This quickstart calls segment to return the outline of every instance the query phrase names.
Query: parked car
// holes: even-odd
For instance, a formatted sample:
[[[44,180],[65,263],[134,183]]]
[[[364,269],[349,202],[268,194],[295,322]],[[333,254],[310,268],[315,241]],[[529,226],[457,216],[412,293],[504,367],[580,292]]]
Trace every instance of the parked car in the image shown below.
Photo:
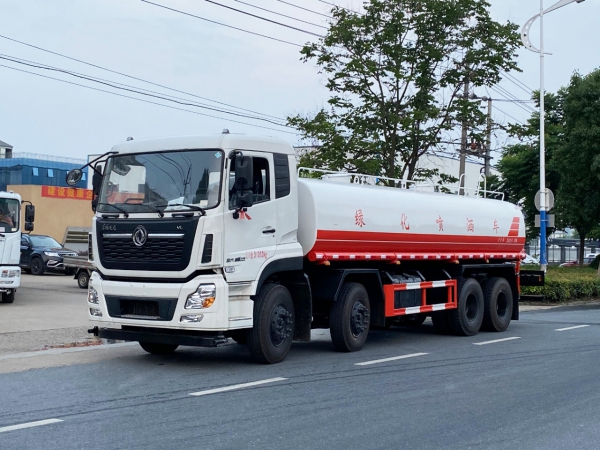
[[[579,260],[574,260],[572,261],[566,262],[559,265],[559,267],[574,267],[579,266]],[[588,266],[595,260],[596,256],[595,254],[593,257],[587,256],[584,257],[583,262],[583,266]]]
[[[21,238],[21,255],[19,264],[23,271],[29,271],[34,275],[42,275],[46,270],[51,271],[63,272],[68,275],[73,275],[75,269],[64,267],[63,260],[63,256],[77,256],[76,252],[65,248],[51,236],[27,234],[23,234]]]

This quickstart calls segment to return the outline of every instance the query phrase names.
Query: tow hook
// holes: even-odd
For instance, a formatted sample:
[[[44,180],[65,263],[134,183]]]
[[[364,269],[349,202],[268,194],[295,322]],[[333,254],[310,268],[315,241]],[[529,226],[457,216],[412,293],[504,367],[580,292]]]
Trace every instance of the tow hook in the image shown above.
[[[98,326],[93,327],[95,328],[89,329],[88,328],[88,333],[94,334],[94,336],[98,336],[99,331]]]

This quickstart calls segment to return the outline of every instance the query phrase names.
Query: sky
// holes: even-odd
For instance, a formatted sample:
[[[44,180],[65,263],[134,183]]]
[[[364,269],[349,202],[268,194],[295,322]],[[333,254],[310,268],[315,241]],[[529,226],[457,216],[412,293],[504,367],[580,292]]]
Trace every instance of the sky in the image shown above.
[[[156,4],[273,38],[257,36],[137,0],[0,0],[0,107],[0,140],[13,145],[14,151],[86,159],[87,155],[103,153],[129,136],[135,139],[162,136],[220,133],[226,127],[230,132],[276,136],[296,145],[303,144],[295,130],[277,125],[288,115],[309,114],[325,106],[328,96],[324,78],[313,62],[302,63],[298,45],[315,40],[316,36],[245,15],[206,0],[151,0]],[[600,0],[587,0],[582,3],[572,3],[544,17],[544,47],[551,54],[545,57],[545,89],[552,92],[567,84],[574,71],[586,74],[600,66]],[[317,34],[324,33],[332,1],[341,6],[360,10],[362,2],[357,0],[213,0],[219,3]],[[514,73],[488,92],[498,101],[510,95],[520,99],[530,99],[529,90],[540,87],[540,55],[521,48],[518,60],[522,73]],[[8,61],[6,57],[28,60],[27,64],[46,65],[131,86],[179,97],[181,102],[199,102],[211,109],[193,107],[117,89],[61,73]],[[512,21],[520,26],[540,11],[539,0],[491,0],[491,17],[500,22]],[[525,121],[530,115],[530,111],[510,102],[494,101],[493,118],[498,123]],[[531,41],[539,48],[539,21],[531,29]],[[31,47],[31,45],[98,66],[94,67]],[[107,91],[111,94],[45,78],[50,77]],[[252,5],[311,23],[300,22],[256,8]],[[505,138],[498,136],[492,147],[500,148]],[[545,9],[554,4],[555,0],[544,0]],[[145,83],[141,80],[149,81],[181,92]],[[262,121],[243,116],[257,117],[257,113],[268,120]],[[483,88],[475,94],[482,96],[489,95]],[[99,69],[106,68],[137,79]],[[223,109],[235,111],[237,115],[224,114]]]

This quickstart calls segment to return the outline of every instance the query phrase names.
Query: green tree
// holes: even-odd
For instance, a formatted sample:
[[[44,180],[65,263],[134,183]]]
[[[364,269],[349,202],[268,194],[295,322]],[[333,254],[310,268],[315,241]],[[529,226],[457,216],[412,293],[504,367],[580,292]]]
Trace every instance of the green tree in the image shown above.
[[[555,155],[556,166],[560,175],[560,184],[557,194],[556,208],[559,214],[561,225],[575,228],[579,234],[580,249],[584,250],[584,240],[599,228],[600,216],[600,68],[585,76],[574,74],[566,90],[564,100],[564,143],[558,149]],[[583,263],[584,252],[580,251],[580,267]]]
[[[422,155],[435,149],[456,144],[452,138],[455,125],[466,122],[474,129],[485,123],[485,115],[478,109],[479,104],[460,97],[465,81],[473,87],[496,84],[500,79],[500,72],[516,69],[516,51],[520,44],[514,23],[501,24],[492,20],[489,13],[489,3],[484,0],[370,0],[364,4],[364,15],[337,7],[332,10],[332,22],[326,35],[317,42],[308,44],[301,50],[303,62],[315,61],[319,71],[327,76],[327,88],[332,92],[327,107],[307,116],[298,115],[288,118],[288,123],[301,131],[304,138],[320,143],[320,150],[304,154],[300,164],[314,167],[384,175],[389,177],[413,179],[430,177],[438,171],[417,170],[417,162]]]
[[[498,170],[501,174],[502,180],[493,187],[506,193],[509,201],[522,206],[525,217],[528,240],[536,237],[539,233],[539,229],[534,226],[535,216],[538,212],[534,202],[535,194],[540,188],[540,165],[539,142],[540,117],[538,112],[534,112],[524,125],[510,125],[507,130],[512,137],[518,139],[518,143],[505,148],[502,156],[497,165]],[[555,154],[563,143],[564,135],[564,116],[563,112],[564,90],[560,90],[557,94],[545,93],[545,137],[546,187],[556,193],[561,179],[556,165]],[[534,93],[533,97],[539,107],[539,91]]]

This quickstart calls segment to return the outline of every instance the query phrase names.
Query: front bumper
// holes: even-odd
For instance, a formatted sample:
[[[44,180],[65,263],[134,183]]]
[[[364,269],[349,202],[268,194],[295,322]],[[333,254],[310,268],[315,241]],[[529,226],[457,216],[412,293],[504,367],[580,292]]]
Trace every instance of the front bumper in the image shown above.
[[[101,322],[105,325],[123,332],[128,328],[139,328],[160,330],[174,330],[210,332],[220,332],[232,329],[248,328],[252,326],[253,302],[249,295],[230,298],[229,287],[221,274],[203,274],[187,282],[177,283],[156,281],[152,282],[112,281],[104,280],[98,272],[92,272],[88,289],[88,317],[95,322]],[[200,284],[214,284],[216,288],[215,302],[209,307],[200,309],[185,309],[186,299],[197,290]],[[184,321],[190,315],[202,316],[195,322]],[[98,298],[94,301],[90,301],[90,293],[94,293]],[[122,337],[110,339],[126,339]]]

